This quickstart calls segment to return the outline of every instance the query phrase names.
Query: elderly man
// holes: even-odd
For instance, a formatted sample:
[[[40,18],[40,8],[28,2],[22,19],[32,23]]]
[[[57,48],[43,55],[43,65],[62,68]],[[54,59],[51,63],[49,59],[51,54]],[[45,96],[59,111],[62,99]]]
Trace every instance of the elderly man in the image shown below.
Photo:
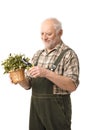
[[[61,39],[62,33],[63,33],[61,24],[57,19],[53,18],[49,18],[44,21],[43,22],[41,26],[41,38],[45,46],[45,48],[36,52],[32,59],[32,63],[35,65],[31,69],[26,72],[26,76],[24,81],[20,82],[19,84],[26,89],[32,88],[31,106],[30,111],[30,121],[29,130],[71,130],[71,105],[70,96],[71,92],[75,91],[79,83],[79,65],[78,58],[75,52],[70,48],[66,45],[65,45]]]

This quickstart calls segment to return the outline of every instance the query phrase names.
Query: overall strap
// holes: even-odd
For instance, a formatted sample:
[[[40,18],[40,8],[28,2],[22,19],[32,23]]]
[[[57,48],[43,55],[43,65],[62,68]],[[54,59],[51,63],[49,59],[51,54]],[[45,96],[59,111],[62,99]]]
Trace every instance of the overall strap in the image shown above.
[[[58,64],[59,64],[63,57],[65,53],[69,50],[70,50],[72,49],[68,48],[63,51],[61,53],[56,60],[52,66],[51,69],[53,72],[55,70]]]
[[[68,49],[63,50],[54,63],[50,69],[50,70],[55,71],[55,70],[57,66],[60,62],[64,55],[68,50],[72,50],[70,48],[66,48]],[[37,58],[36,63],[33,65],[37,66],[38,62],[38,60],[43,51],[44,50],[41,50],[38,55]]]

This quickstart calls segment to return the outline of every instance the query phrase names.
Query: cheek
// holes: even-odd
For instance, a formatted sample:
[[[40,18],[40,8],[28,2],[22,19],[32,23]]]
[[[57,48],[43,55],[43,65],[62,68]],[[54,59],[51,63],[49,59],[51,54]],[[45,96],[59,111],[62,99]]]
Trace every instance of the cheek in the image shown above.
[[[56,39],[55,38],[54,34],[53,36],[49,36],[48,39],[52,40]]]

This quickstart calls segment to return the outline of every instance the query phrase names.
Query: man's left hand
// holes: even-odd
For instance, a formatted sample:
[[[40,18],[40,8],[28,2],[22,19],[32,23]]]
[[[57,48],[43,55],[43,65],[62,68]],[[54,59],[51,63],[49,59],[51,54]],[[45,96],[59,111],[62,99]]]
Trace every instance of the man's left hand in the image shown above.
[[[43,68],[44,67],[35,66],[33,67],[28,70],[27,69],[27,74],[34,78],[39,77],[45,77],[46,73],[47,73],[47,69]]]

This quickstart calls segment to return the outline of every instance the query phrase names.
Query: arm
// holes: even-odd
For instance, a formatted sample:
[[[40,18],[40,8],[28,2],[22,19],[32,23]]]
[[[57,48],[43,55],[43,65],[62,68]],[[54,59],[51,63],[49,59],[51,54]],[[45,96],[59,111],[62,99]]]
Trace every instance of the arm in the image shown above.
[[[77,87],[79,83],[79,79],[78,81],[79,75],[79,61],[77,56],[74,51],[68,51],[65,56],[63,62],[64,60],[63,69],[62,67],[63,71],[63,75],[62,76],[60,72],[54,73],[56,72],[52,72],[48,70],[49,72],[46,73],[46,78],[47,78],[53,82],[59,87],[63,89],[71,92],[75,90]]]
[[[27,90],[31,88],[30,81],[30,79],[26,77],[25,80],[24,80],[20,82],[18,82],[20,86]]]
[[[72,92],[73,91],[77,88],[79,81],[78,82],[79,74],[79,64],[77,56],[74,54],[76,53],[74,53],[70,51],[71,52],[66,53],[66,55],[63,62],[65,64],[61,65],[63,68],[63,74],[60,73],[62,72],[57,71],[59,69],[59,65],[58,68],[56,71],[56,72],[53,72],[49,70],[38,66],[34,67],[32,67],[30,71],[29,70],[30,75],[34,77],[34,78],[39,77],[44,77],[48,79],[54,83],[55,84],[62,89]]]
[[[12,76],[9,76],[11,81],[11,83],[16,84],[14,85],[18,84],[22,87],[27,90],[31,88],[30,81],[30,79],[26,76],[24,80],[20,82],[13,82],[12,78],[10,77]]]
[[[54,83],[55,85],[60,87],[60,88],[71,92],[75,90],[76,88],[76,87],[73,81],[67,77],[56,74],[56,73],[49,70],[45,70],[46,74],[45,72],[45,77]]]
[[[77,88],[76,87],[73,81],[67,77],[56,74],[56,73],[44,68],[36,66],[37,67],[32,67],[29,72],[31,76],[32,74],[33,78],[40,77],[44,77],[48,79],[54,83],[55,84],[62,89],[72,92],[73,91]]]

